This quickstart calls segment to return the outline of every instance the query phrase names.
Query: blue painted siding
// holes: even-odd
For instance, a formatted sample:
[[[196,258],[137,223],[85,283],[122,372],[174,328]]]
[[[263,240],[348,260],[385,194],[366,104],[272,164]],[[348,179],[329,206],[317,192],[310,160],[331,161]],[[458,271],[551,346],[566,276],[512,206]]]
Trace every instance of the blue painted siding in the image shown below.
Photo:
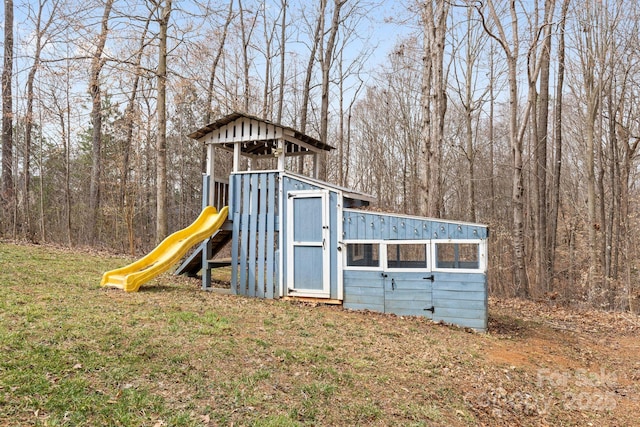
[[[375,310],[404,315],[418,315],[486,332],[487,324],[487,290],[485,273],[433,272],[426,270],[416,273],[389,271],[385,280],[380,280],[380,271],[352,270],[344,270],[344,304],[346,308]],[[416,240],[485,239],[489,236],[487,226],[478,224],[447,221],[417,217],[376,213],[346,208],[343,212],[343,239],[351,241],[375,241]],[[421,279],[428,274],[433,274],[435,279],[433,283]],[[394,291],[390,289],[391,278],[397,283]],[[434,314],[423,309],[434,306]],[[413,280],[411,274],[415,274]]]
[[[482,273],[446,273],[425,271],[411,272],[406,271],[356,270],[346,269],[344,273],[344,308],[360,310],[364,309],[400,315],[421,316],[446,323],[472,328],[484,333],[487,328],[487,295],[486,276]],[[433,273],[434,281],[424,280]],[[433,313],[425,309],[434,308]]]
[[[343,238],[351,240],[394,240],[463,239],[487,239],[487,227],[479,224],[450,222],[425,218],[375,213],[349,209],[345,209],[343,216]]]
[[[385,299],[384,290],[384,282],[379,271],[377,272],[363,270],[359,271],[345,270],[343,275],[344,279],[344,293],[343,306],[348,309],[361,310],[367,309],[373,311],[384,312],[384,303]]]
[[[230,182],[230,215],[232,222],[232,270],[231,287],[233,293],[243,295],[272,298],[278,295],[274,287],[278,285],[275,277],[277,273],[275,266],[277,244],[275,233],[278,229],[277,201],[278,197],[278,173],[261,172],[259,173],[244,173],[231,175]]]
[[[486,275],[479,273],[434,273],[435,279],[433,289],[433,301],[435,309],[432,320],[473,328],[481,332],[486,332],[488,324],[488,309]]]
[[[278,278],[283,277],[285,295],[287,287],[287,245],[278,247],[278,233],[285,244],[288,240],[286,227],[281,227],[280,218],[288,218],[286,198],[290,191],[302,191],[327,190],[329,209],[330,298],[338,299],[338,271],[346,252],[337,250],[340,241],[386,241],[411,240],[486,239],[488,232],[486,227],[478,224],[451,222],[426,218],[383,214],[347,209],[339,217],[339,207],[342,203],[340,191],[325,187],[289,175],[276,172],[235,173],[230,180],[230,207],[233,237],[232,248],[232,291],[238,294],[270,298],[278,298]],[[423,271],[385,271],[386,278],[381,275],[382,270],[347,270],[342,272],[343,288],[343,307],[350,309],[364,309],[401,315],[415,315],[485,331],[487,327],[487,292],[486,275],[481,272],[432,272],[427,269]],[[304,224],[305,217],[316,213],[309,212],[301,218],[295,218],[296,223]],[[284,259],[283,271],[279,271],[279,251]],[[338,221],[342,221],[342,235],[338,236]],[[432,274],[435,282],[423,278]],[[424,310],[433,307],[435,312]]]

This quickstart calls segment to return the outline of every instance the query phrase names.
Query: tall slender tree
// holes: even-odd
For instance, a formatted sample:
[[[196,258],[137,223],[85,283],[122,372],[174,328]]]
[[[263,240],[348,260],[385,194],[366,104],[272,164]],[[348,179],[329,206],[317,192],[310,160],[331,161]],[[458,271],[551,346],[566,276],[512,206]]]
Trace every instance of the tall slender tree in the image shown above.
[[[422,214],[433,217],[439,217],[443,214],[442,167],[442,153],[444,141],[444,131],[447,106],[447,97],[444,64],[445,38],[449,13],[449,2],[445,0],[426,0],[422,6],[422,23],[424,35],[424,46],[425,52],[423,60],[422,94],[423,134],[424,138],[423,159],[423,193]]]
[[[328,38],[325,46],[322,42],[323,49],[320,49],[321,61],[321,73],[322,77],[321,90],[320,130],[320,141],[327,144],[328,133],[329,117],[330,72],[332,67],[335,51],[337,35],[340,28],[342,18],[341,13],[342,8],[347,2],[347,0],[334,0],[332,17],[328,33]],[[319,173],[318,177],[325,180],[327,176],[326,163],[326,154],[323,153],[318,156],[318,169]]]
[[[535,171],[536,183],[535,190],[537,202],[536,211],[537,209],[536,233],[537,237],[534,241],[537,247],[537,275],[538,289],[542,291],[549,291],[550,269],[550,259],[552,252],[548,244],[547,232],[548,214],[547,187],[548,135],[549,103],[550,69],[551,46],[553,19],[555,4],[555,0],[544,0],[544,16],[542,24],[534,30],[542,34],[538,61],[539,71],[537,104],[531,107],[537,107],[536,116],[535,143]]]
[[[305,72],[305,76],[301,93],[302,97],[300,109],[300,117],[298,127],[302,133],[306,133],[311,92],[312,81],[314,66],[316,63],[316,56],[321,44],[324,28],[324,15],[326,10],[327,0],[319,0],[318,14],[314,29],[312,36],[310,51]],[[299,156],[298,163],[298,172],[303,174],[304,166],[304,156]]]
[[[4,0],[5,13],[4,26],[4,59],[2,77],[2,183],[0,196],[3,207],[4,226],[5,230],[9,228],[11,207],[14,200],[13,165],[13,100],[12,89],[13,67],[14,36],[13,32],[14,14],[14,7],[13,0]]]
[[[558,219],[560,204],[560,188],[563,157],[563,131],[562,127],[563,95],[565,71],[565,33],[567,16],[570,0],[563,0],[559,22],[558,35],[557,62],[557,68],[553,123],[554,129],[554,145],[552,181],[550,195],[549,224],[548,222],[547,239],[548,247],[550,252],[548,269],[551,276],[549,288],[553,292],[553,276],[555,261],[555,252],[557,244]]]
[[[527,298],[530,294],[529,284],[526,267],[524,223],[525,217],[525,203],[523,169],[523,140],[530,110],[526,107],[524,117],[519,120],[518,83],[518,61],[520,44],[519,35],[518,15],[515,1],[509,2],[510,24],[511,28],[507,34],[492,0],[488,0],[487,5],[491,19],[498,34],[488,27],[484,14],[485,12],[482,6],[476,6],[486,32],[502,47],[507,61],[509,90],[509,138],[512,156],[512,202],[513,221],[512,240],[514,261],[513,266],[514,285],[516,294]]]
[[[92,164],[90,181],[89,200],[89,240],[94,243],[97,236],[97,227],[100,205],[100,194],[102,142],[102,99],[100,79],[101,71],[106,61],[103,55],[109,29],[109,20],[114,0],[106,0],[101,21],[101,30],[98,36],[95,50],[92,55],[89,83],[89,91],[92,101],[92,108],[90,113],[92,125]]]
[[[165,0],[164,4],[160,10],[160,15],[158,20],[159,26],[158,49],[157,86],[157,129],[156,150],[157,154],[156,167],[156,243],[160,243],[168,234],[167,211],[167,118],[166,110],[167,70],[167,60],[168,30],[170,17],[172,10],[172,0]]]
[[[36,75],[41,65],[41,55],[43,50],[48,42],[47,37],[47,33],[50,27],[58,18],[58,11],[59,1],[55,0],[50,3],[50,9],[48,17],[43,19],[44,7],[50,2],[47,0],[39,0],[38,7],[34,21],[34,49],[33,62],[27,77],[26,90],[27,103],[26,107],[24,149],[23,160],[24,167],[22,192],[24,200],[23,205],[23,211],[24,231],[28,239],[34,238],[34,230],[32,230],[30,209],[31,177],[30,169],[31,161],[31,151],[34,122],[33,112],[34,96],[34,83]]]

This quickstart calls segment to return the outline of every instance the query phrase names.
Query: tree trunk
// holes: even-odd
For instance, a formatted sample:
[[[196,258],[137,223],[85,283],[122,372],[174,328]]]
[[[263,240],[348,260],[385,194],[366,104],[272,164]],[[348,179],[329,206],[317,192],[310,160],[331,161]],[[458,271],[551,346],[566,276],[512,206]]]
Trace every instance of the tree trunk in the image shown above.
[[[280,53],[280,65],[279,88],[278,106],[277,107],[276,123],[281,124],[282,122],[282,117],[284,101],[285,71],[286,47],[286,34],[287,0],[281,0],[281,4],[282,14],[281,18]]]
[[[89,241],[94,244],[97,237],[97,221],[99,213],[100,199],[101,159],[102,129],[102,106],[100,80],[100,73],[105,62],[102,56],[108,33],[108,23],[110,14],[114,0],[107,0],[105,6],[101,22],[101,31],[99,35],[95,51],[92,57],[89,90],[92,100],[92,109],[90,114],[92,123],[92,164],[90,181],[89,202]]]
[[[320,128],[320,141],[326,144],[328,143],[329,105],[329,97],[330,75],[333,59],[338,31],[340,27],[341,15],[341,9],[347,0],[334,0],[334,6],[329,35],[326,46],[325,46],[321,63],[321,72],[322,76],[321,97]],[[318,167],[319,173],[318,178],[325,181],[327,177],[326,162],[326,153],[318,154]]]
[[[166,0],[159,20],[160,31],[159,32],[159,51],[157,73],[157,125],[158,127],[156,145],[157,158],[156,171],[156,244],[158,244],[168,235],[167,214],[167,170],[166,135],[167,128],[166,123],[166,94],[167,72],[167,37],[168,27],[172,5],[172,0]]]
[[[0,197],[2,204],[4,218],[0,218],[0,232],[6,231],[10,229],[11,221],[8,214],[11,210],[11,205],[14,199],[13,168],[13,105],[12,88],[13,66],[13,54],[14,42],[13,32],[14,10],[13,0],[5,0],[4,47],[4,59],[2,77],[2,184]]]
[[[424,4],[422,16],[425,39],[425,51],[423,67],[422,108],[423,115],[424,157],[424,170],[422,183],[424,191],[422,213],[427,216],[438,218],[443,214],[442,174],[441,170],[442,156],[442,148],[444,141],[444,128],[447,105],[446,86],[444,76],[444,57],[446,26],[446,21],[449,9],[449,2],[442,0],[436,0],[436,10],[432,0],[428,0]]]
[[[544,13],[543,34],[539,63],[540,68],[539,81],[539,90],[537,106],[536,123],[537,127],[536,132],[537,139],[535,149],[536,177],[537,221],[537,233],[535,241],[537,246],[538,259],[537,272],[539,289],[545,292],[549,291],[550,265],[551,250],[547,240],[547,211],[548,207],[547,196],[547,157],[548,135],[549,95],[550,67],[551,35],[551,23],[555,6],[555,0],[546,0]]]
[[[513,271],[515,291],[516,295],[526,298],[530,296],[529,284],[526,267],[524,228],[524,191],[523,168],[523,138],[530,108],[526,108],[524,117],[518,127],[518,66],[517,62],[519,54],[518,19],[515,2],[510,2],[511,27],[510,34],[512,38],[512,46],[510,47],[506,33],[496,12],[492,0],[486,2],[491,16],[499,35],[498,37],[487,27],[481,7],[476,7],[482,19],[482,23],[487,33],[499,43],[504,50],[507,62],[509,89],[509,136],[512,155],[512,202],[513,222],[512,226],[513,262]]]
[[[468,176],[467,186],[468,196],[468,209],[466,213],[469,221],[476,222],[475,171],[475,151],[473,141],[473,113],[474,109],[473,90],[473,68],[475,60],[472,50],[472,10],[470,7],[467,12],[467,17],[468,21],[466,35],[466,51],[465,94],[464,103],[465,113],[465,150],[467,162]]]
[[[124,212],[126,200],[126,191],[129,177],[130,159],[130,155],[133,136],[133,132],[135,120],[136,101],[138,94],[138,90],[141,77],[141,63],[144,52],[148,30],[152,16],[151,13],[145,22],[140,39],[134,65],[135,69],[135,74],[126,109],[124,114],[125,132],[125,137],[122,148],[122,163],[119,201],[121,209]]]
[[[211,123],[213,110],[213,98],[216,74],[218,67],[218,65],[223,53],[226,40],[228,33],[228,29],[233,17],[233,5],[235,0],[230,0],[229,3],[228,13],[225,22],[217,51],[210,71],[207,92],[207,96],[205,118],[205,125]],[[201,171],[206,173],[207,144],[202,144]]]
[[[554,121],[555,146],[553,172],[553,180],[551,190],[551,198],[547,238],[549,250],[551,251],[549,261],[550,283],[550,290],[553,290],[553,277],[555,261],[555,253],[557,238],[558,219],[560,200],[560,182],[562,167],[562,152],[563,148],[562,127],[563,89],[564,83],[565,61],[565,36],[566,20],[569,4],[571,0],[564,0],[562,6],[561,10],[558,45],[556,87]]]
[[[317,21],[310,53],[305,74],[305,79],[303,84],[300,117],[299,129],[303,135],[306,131],[312,77],[313,73],[313,69],[316,59],[316,54],[322,40],[322,34],[324,30],[324,12],[325,14],[327,0],[320,0],[320,2]],[[298,173],[302,174],[304,170],[304,156],[299,156],[298,161]]]
[[[30,171],[33,124],[34,81],[40,66],[40,60],[43,47],[43,36],[53,21],[56,13],[57,3],[54,2],[49,18],[42,28],[42,15],[44,6],[44,2],[41,1],[35,19],[35,36],[34,57],[32,66],[28,74],[26,87],[27,107],[25,121],[25,131],[24,154],[23,165],[24,163],[23,199],[24,197],[23,209],[24,231],[27,239],[32,240],[35,236],[35,231],[32,226],[30,208],[30,199],[31,187],[30,182],[31,176]]]
[[[245,24],[244,9],[241,0],[238,0],[240,17],[240,22],[242,38],[243,74],[244,80],[244,92],[242,108],[244,113],[249,113],[249,108],[251,97],[250,77],[249,46],[253,30],[255,27],[256,20],[255,18],[248,31]]]
[[[489,101],[489,122],[488,124],[489,128],[488,132],[489,146],[489,161],[490,179],[489,183],[490,187],[489,192],[491,201],[490,204],[491,215],[495,218],[496,213],[495,194],[495,157],[494,148],[495,144],[494,129],[495,92],[494,94],[495,86],[495,74],[494,51],[494,44],[491,42],[489,62],[490,62]]]

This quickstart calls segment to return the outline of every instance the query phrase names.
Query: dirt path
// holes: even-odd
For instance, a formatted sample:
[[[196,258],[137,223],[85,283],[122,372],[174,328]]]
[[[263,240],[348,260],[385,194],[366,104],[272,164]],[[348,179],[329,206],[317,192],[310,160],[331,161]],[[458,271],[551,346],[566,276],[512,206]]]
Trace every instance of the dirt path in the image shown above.
[[[553,410],[563,412],[563,421],[569,416],[576,425],[640,425],[640,327],[637,316],[627,314],[572,310],[551,305],[515,300],[492,300],[490,334],[494,339],[490,341],[485,353],[487,361],[501,367],[506,374],[503,378],[494,378],[494,390],[488,392],[490,396],[486,405],[487,412],[498,419],[503,414],[513,414],[514,409],[541,414],[539,425],[553,425]],[[509,373],[518,380],[508,381]]]

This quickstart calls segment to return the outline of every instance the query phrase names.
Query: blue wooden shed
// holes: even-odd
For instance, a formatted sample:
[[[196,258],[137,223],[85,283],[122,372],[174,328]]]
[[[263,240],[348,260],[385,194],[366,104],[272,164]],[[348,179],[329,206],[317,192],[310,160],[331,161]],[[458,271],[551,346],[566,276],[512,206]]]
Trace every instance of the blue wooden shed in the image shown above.
[[[229,216],[226,223],[180,266],[177,272],[191,274],[201,270],[204,289],[211,289],[211,269],[224,265],[231,265],[231,293],[264,298],[290,298],[340,304],[345,308],[424,317],[481,331],[487,330],[487,226],[478,224],[368,211],[367,206],[374,200],[371,196],[318,180],[318,156],[334,148],[293,129],[241,113],[233,113],[189,135],[207,146],[207,170],[203,177],[203,205],[229,206]],[[293,156],[311,156],[309,177],[286,169]],[[220,163],[216,161],[216,150],[229,151],[231,170],[228,176],[219,176]],[[215,259],[214,255],[229,242],[231,255],[227,260]]]

